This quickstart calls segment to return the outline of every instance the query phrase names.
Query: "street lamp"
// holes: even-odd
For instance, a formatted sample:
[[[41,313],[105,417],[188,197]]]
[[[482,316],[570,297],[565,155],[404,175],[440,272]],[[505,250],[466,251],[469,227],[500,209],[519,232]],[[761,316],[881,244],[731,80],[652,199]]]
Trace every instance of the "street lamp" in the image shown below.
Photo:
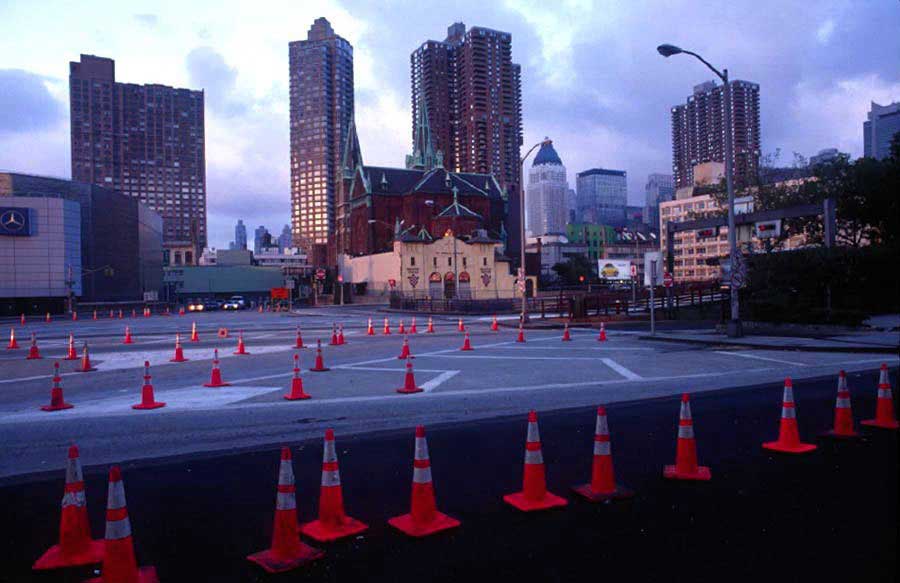
[[[552,144],[552,140],[546,137],[545,139],[535,144],[521,157],[519,167],[519,206],[520,234],[520,264],[521,282],[522,290],[520,319],[523,324],[528,321],[526,297],[526,292],[525,249],[526,245],[525,226],[525,202],[524,179],[524,164],[529,155],[540,146]]]
[[[734,276],[738,263],[737,256],[738,252],[736,242],[733,181],[733,153],[731,88],[728,78],[728,69],[719,71],[699,55],[691,51],[685,50],[670,44],[663,44],[656,47],[659,54],[666,57],[683,53],[694,57],[703,63],[721,79],[724,85],[724,93],[725,109],[724,113],[725,139],[725,168],[728,203],[727,213],[728,219],[728,238],[731,268],[730,296],[731,302],[731,318],[727,325],[727,333],[729,337],[739,337],[743,335],[739,311],[739,295]]]

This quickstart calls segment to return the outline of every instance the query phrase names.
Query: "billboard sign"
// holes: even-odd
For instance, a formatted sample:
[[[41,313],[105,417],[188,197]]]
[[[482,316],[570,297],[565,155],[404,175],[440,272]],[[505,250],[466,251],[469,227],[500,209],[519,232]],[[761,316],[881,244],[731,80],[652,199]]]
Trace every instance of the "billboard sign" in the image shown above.
[[[31,236],[33,223],[33,210],[29,208],[5,207],[0,207],[0,235],[11,236]]]
[[[619,281],[631,279],[631,262],[626,260],[598,259],[598,271],[600,279]]]

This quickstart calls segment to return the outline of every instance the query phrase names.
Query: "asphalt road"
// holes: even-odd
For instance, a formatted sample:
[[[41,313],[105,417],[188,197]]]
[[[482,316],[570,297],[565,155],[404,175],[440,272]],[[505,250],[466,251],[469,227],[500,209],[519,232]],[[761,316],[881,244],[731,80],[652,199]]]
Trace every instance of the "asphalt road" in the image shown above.
[[[674,483],[661,479],[661,465],[673,462],[678,410],[677,396],[617,403],[608,407],[617,476],[638,493],[631,502],[596,506],[574,499],[568,487],[588,480],[595,408],[584,407],[540,413],[540,425],[550,490],[570,498],[569,507],[537,514],[522,514],[501,503],[501,495],[519,489],[526,427],[524,415],[428,427],[428,436],[439,508],[463,521],[460,529],[422,540],[409,540],[386,525],[387,518],[407,511],[411,477],[413,428],[337,438],[347,512],[372,526],[359,538],[325,546],[327,556],[310,568],[281,577],[267,577],[243,558],[269,544],[279,448],[274,445],[239,454],[195,456],[124,464],[123,471],[139,563],[156,565],[162,581],[457,581],[489,578],[496,581],[569,581],[580,579],[644,581],[897,581],[897,432],[868,432],[862,443],[827,444],[808,456],[786,457],[765,452],[759,444],[776,436],[782,384],[776,383],[695,395],[692,404],[700,461],[713,469],[710,483]],[[20,476],[0,488],[0,522],[3,526],[0,581],[74,581],[85,572],[31,578],[30,564],[56,537],[66,448],[60,443],[47,476]],[[834,400],[833,377],[794,383],[801,436],[809,440],[830,425]],[[321,462],[321,437],[287,443],[293,447],[300,520],[310,520],[315,513]],[[90,516],[94,535],[102,533],[106,465],[95,466],[93,450],[82,445]],[[867,418],[874,407],[873,383],[874,372],[850,375],[855,419]]]

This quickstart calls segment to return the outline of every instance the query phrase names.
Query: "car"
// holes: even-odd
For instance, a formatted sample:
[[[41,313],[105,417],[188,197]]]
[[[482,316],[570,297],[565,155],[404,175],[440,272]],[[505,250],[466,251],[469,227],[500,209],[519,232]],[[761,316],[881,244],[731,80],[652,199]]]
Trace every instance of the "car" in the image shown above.
[[[233,296],[225,301],[222,306],[222,310],[241,310],[246,308],[246,302],[243,296]]]
[[[217,310],[221,308],[221,301],[213,298],[208,298],[203,301],[203,311],[212,311]]]
[[[187,310],[190,312],[198,312],[205,311],[205,306],[203,300],[198,298],[194,298],[196,299],[189,300],[187,304]]]

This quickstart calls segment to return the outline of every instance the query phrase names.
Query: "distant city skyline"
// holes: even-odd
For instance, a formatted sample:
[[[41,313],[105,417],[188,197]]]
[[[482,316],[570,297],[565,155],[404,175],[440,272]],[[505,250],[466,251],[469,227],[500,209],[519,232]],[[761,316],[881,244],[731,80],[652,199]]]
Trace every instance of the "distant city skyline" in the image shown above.
[[[204,89],[206,104],[208,245],[226,248],[238,216],[249,224],[282,225],[290,214],[288,42],[302,38],[312,21],[323,15],[354,48],[356,122],[367,164],[400,166],[410,147],[409,122],[411,118],[409,54],[456,20],[509,32],[514,37],[512,59],[521,65],[524,142],[531,145],[549,134],[572,173],[598,166],[628,170],[628,204],[642,203],[647,175],[671,171],[670,109],[710,76],[701,64],[685,59],[661,59],[654,47],[666,41],[698,51],[718,67],[727,67],[733,78],[749,79],[761,85],[762,151],[799,152],[808,157],[829,146],[856,157],[863,155],[862,127],[871,103],[888,104],[900,100],[900,72],[898,68],[900,13],[895,2],[782,2],[776,10],[761,10],[750,0],[732,2],[728,11],[711,11],[701,3],[675,1],[662,7],[654,4],[587,2],[559,5],[549,15],[524,2],[438,4],[423,12],[400,6],[386,8],[361,1],[326,1],[315,4],[274,1],[265,12],[255,5],[199,2],[148,12],[88,0],[76,6],[50,0],[44,8],[57,17],[48,20],[22,2],[0,6],[0,17],[15,33],[0,38],[0,102],[7,113],[0,122],[0,169],[70,177],[67,63],[85,52],[115,58],[121,81]],[[401,25],[405,34],[385,34]]]

